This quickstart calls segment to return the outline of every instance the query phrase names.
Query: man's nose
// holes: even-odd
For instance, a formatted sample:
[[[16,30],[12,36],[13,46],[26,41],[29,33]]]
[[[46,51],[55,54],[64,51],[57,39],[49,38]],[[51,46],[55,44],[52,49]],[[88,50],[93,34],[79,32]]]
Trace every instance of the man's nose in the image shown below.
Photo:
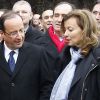
[[[18,12],[19,15],[22,16],[22,12]]]
[[[48,20],[51,21],[54,19],[50,17],[49,16]]]
[[[60,15],[58,19],[59,22],[62,22],[63,17]]]

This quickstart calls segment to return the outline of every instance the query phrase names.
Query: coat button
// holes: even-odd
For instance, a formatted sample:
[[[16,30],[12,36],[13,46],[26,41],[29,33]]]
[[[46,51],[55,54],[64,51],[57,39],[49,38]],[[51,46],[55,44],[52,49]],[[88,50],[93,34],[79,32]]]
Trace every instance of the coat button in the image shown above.
[[[92,64],[93,67],[95,64]]]
[[[98,58],[96,59],[100,61],[100,57],[96,57]]]
[[[14,87],[15,87],[15,83],[11,83],[11,86]]]
[[[83,90],[87,91],[87,88],[86,88]]]

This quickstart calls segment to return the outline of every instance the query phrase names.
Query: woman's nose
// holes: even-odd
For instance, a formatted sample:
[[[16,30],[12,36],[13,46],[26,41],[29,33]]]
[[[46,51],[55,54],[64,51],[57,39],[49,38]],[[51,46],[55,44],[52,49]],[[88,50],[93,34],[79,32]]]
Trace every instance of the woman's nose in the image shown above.
[[[64,37],[68,37],[68,31],[65,31],[64,36]]]

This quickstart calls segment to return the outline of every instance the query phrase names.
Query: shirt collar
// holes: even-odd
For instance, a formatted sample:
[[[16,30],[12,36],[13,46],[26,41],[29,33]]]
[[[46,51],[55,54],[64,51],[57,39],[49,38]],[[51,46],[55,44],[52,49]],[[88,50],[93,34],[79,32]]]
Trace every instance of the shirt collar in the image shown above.
[[[4,48],[5,56],[8,56],[9,54],[12,50],[8,48],[5,42],[4,43]],[[18,54],[18,49],[14,50],[13,51]]]

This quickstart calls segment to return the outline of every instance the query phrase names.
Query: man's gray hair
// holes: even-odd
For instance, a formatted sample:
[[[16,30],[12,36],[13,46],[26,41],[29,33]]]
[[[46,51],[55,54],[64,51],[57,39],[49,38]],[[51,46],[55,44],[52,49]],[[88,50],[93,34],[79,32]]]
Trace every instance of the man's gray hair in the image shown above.
[[[31,5],[29,4],[30,3],[24,0],[20,0],[20,1],[15,2],[15,4],[14,4],[12,9],[15,10],[13,9],[17,6],[25,5],[29,7],[30,9],[30,13],[32,10]]]

